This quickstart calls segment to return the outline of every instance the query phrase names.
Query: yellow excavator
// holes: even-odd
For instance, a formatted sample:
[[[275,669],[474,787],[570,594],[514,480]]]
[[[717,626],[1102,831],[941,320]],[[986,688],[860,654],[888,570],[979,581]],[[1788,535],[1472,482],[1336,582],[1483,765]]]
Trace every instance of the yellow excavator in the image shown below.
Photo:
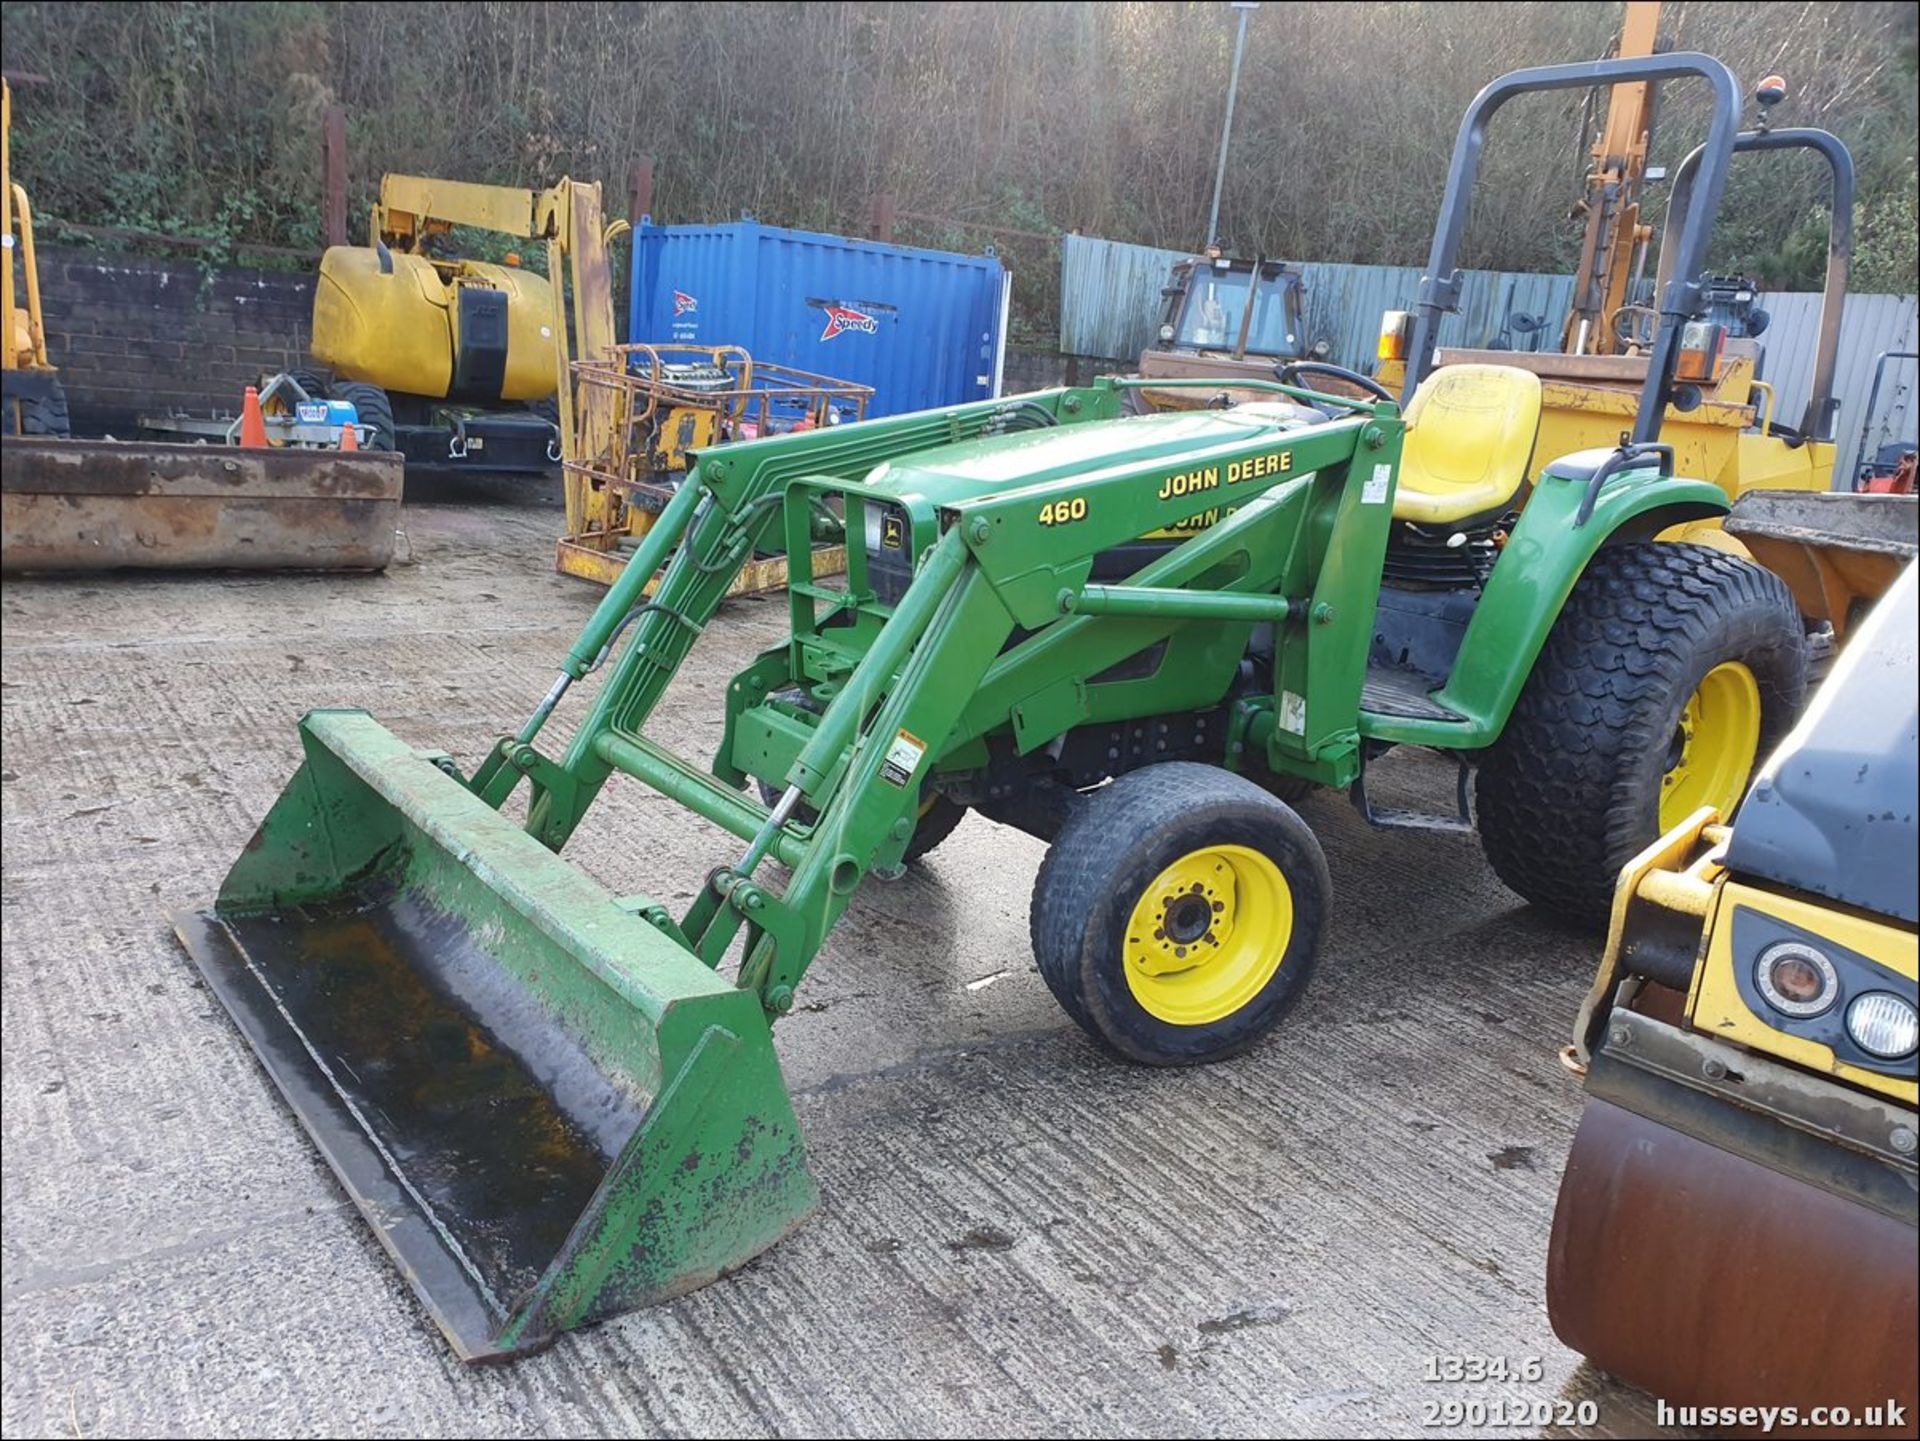
[[[0,79],[0,219],[7,252],[5,265],[0,267],[0,385],[0,421],[7,435],[64,437],[70,434],[66,398],[48,355],[40,298],[31,209],[25,189],[12,183],[10,141],[12,110],[12,83]],[[20,253],[24,296],[16,295],[13,254],[17,247]]]

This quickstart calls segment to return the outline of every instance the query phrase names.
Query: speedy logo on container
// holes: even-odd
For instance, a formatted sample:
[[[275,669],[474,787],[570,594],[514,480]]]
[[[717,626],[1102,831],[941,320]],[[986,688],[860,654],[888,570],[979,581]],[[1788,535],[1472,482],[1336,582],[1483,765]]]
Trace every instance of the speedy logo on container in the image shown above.
[[[698,303],[696,298],[686,293],[675,290],[673,294],[673,314],[676,318],[687,313],[697,313]]]
[[[830,340],[848,330],[871,335],[877,333],[878,323],[876,317],[866,312],[846,306],[827,304],[823,306],[828,322],[819,338],[822,342]]]

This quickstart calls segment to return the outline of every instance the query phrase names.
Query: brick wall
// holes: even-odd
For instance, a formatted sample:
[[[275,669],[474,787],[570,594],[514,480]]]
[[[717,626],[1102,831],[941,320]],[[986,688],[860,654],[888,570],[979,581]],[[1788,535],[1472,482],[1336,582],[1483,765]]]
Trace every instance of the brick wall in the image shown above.
[[[76,434],[132,436],[137,415],[174,409],[238,411],[244,387],[269,374],[312,363],[306,357],[314,285],[312,275],[225,268],[204,273],[195,263],[116,257],[96,252],[41,248],[38,257],[49,354],[67,392]]]

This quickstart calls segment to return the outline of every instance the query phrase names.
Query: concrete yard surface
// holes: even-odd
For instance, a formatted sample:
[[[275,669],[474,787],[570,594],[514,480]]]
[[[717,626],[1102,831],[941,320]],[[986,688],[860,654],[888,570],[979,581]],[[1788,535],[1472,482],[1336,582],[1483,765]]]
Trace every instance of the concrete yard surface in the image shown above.
[[[410,505],[411,561],[377,577],[148,575],[9,582],[4,593],[4,1329],[0,1416],[6,1435],[1158,1435],[1653,1434],[1653,1401],[1600,1375],[1555,1341],[1544,1313],[1544,1266],[1553,1202],[1581,1099],[1556,1058],[1597,961],[1597,941],[1557,926],[1497,884],[1470,838],[1369,831],[1341,796],[1321,793],[1300,807],[1325,843],[1337,891],[1329,942],[1310,992],[1272,1041],[1245,1058],[1196,1072],[1131,1069],[1096,1052],[1047,994],[1030,957],[1026,915],[1040,844],[975,816],[900,881],[866,883],[775,1035],[826,1204],[809,1224],[742,1272],[660,1308],[615,1319],[514,1364],[468,1369],[455,1359],[174,941],[165,912],[205,904],[297,763],[296,719],[310,706],[362,705],[410,743],[447,749],[467,768],[533,707],[600,591],[551,571],[559,517],[549,503]],[[634,782],[616,779],[565,854],[617,894],[645,891],[677,908],[739,844]],[[719,740],[725,680],[785,628],[778,597],[732,601],[708,630],[649,733],[704,763]],[[1428,1407],[1469,1401],[1597,1403],[1599,1425],[1428,1426]],[[1429,1357],[1541,1358],[1542,1382],[1467,1386],[1426,1381]],[[1395,757],[1401,784],[1448,795],[1449,772]],[[584,704],[573,696],[542,743],[554,752]]]

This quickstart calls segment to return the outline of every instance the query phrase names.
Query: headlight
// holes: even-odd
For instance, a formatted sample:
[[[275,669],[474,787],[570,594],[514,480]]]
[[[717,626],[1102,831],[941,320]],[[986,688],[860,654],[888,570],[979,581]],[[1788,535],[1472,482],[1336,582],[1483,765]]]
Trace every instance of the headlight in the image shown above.
[[[1891,1059],[1913,1053],[1920,1042],[1920,1018],[1913,1004],[1890,992],[1870,991],[1857,996],[1848,1006],[1845,1015],[1847,1034],[1861,1049],[1878,1058]]]
[[[1819,1015],[1832,1007],[1838,995],[1838,978],[1832,961],[1812,945],[1797,941],[1785,941],[1766,947],[1755,964],[1755,983],[1769,1004],[1784,1015],[1801,1018]]]
[[[1162,342],[1169,342],[1173,340],[1175,333],[1174,327],[1169,324],[1163,324],[1159,330],[1159,337]]]

